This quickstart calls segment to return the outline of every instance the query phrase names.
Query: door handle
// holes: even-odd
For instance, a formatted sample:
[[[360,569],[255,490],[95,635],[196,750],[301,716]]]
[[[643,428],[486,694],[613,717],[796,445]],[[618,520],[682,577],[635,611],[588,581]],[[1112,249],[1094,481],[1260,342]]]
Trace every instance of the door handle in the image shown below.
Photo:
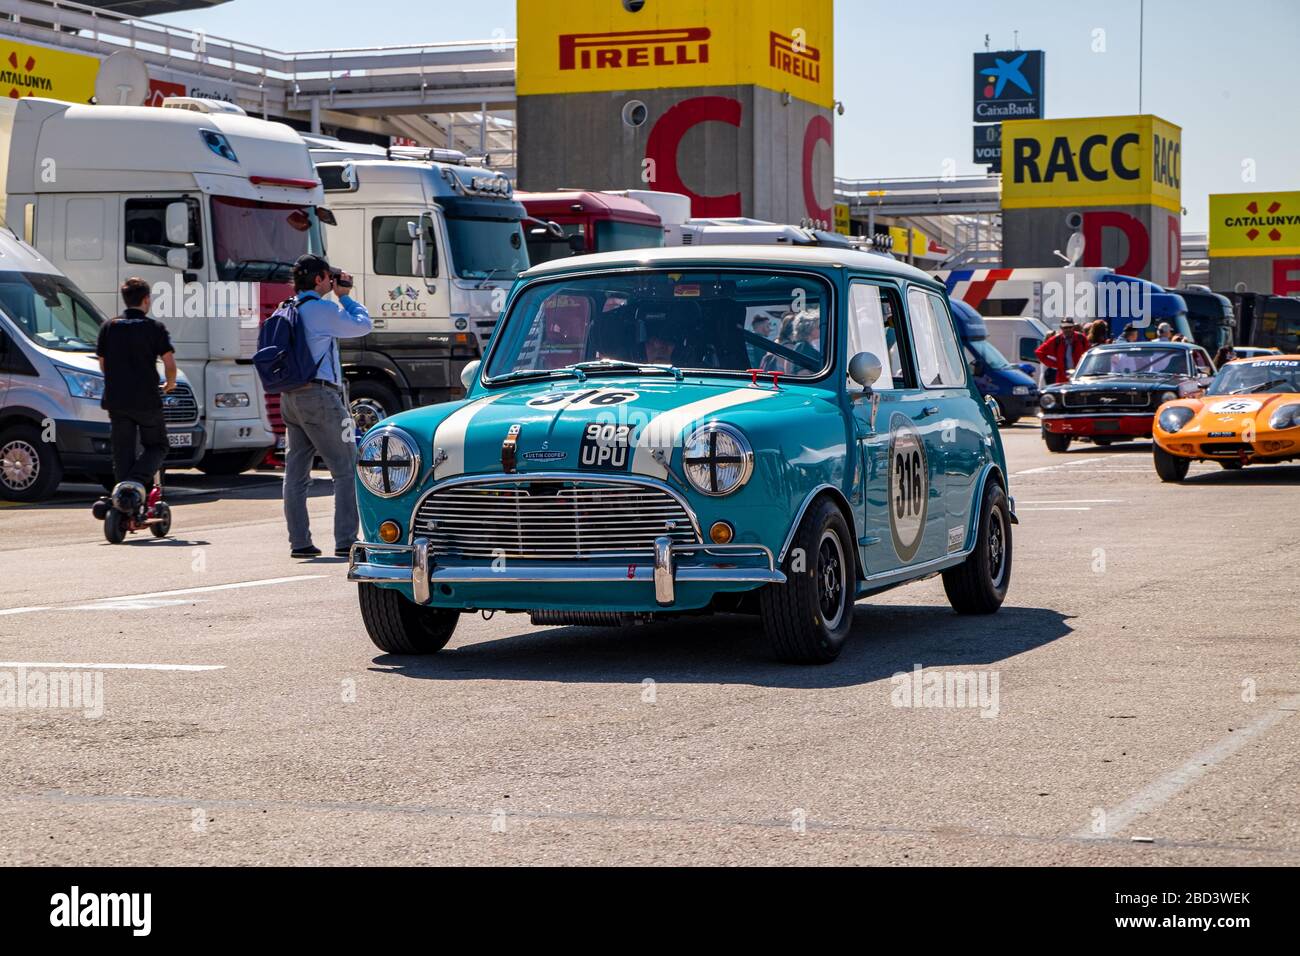
[[[928,417],[932,415],[938,414],[940,410],[940,406],[927,406],[921,409],[921,418]]]

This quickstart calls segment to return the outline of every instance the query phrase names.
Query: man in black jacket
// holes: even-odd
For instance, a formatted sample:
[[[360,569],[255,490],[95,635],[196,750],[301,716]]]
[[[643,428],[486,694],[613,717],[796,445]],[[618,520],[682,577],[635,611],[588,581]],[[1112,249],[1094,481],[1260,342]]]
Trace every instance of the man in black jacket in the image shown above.
[[[125,312],[101,326],[96,351],[106,380],[101,406],[109,412],[115,476],[118,482],[135,481],[148,490],[167,453],[167,437],[156,364],[161,359],[167,377],[162,391],[169,392],[175,388],[177,372],[172,345],[166,326],[147,315],[151,302],[149,284],[141,278],[128,278],[120,288]],[[143,452],[137,453],[138,445],[143,445]]]

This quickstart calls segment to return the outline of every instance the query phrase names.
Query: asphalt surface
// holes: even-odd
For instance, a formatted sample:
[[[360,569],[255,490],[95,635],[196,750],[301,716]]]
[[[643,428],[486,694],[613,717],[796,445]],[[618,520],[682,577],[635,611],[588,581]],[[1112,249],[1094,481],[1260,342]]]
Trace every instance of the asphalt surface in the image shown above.
[[[109,546],[85,506],[95,489],[67,485],[54,503],[0,507],[0,675],[90,674],[82,709],[0,706],[0,864],[784,863],[967,864],[1300,864],[1300,617],[1296,603],[1298,466],[1229,471],[1198,464],[1181,487],[1158,482],[1147,444],[1047,454],[1033,425],[1004,430],[1018,511],[1011,595],[991,618],[957,618],[935,578],[859,603],[851,642],[837,664],[807,669],[770,662],[756,618],[725,617],[617,630],[531,627],[525,615],[465,616],[448,649],[429,659],[383,656],[367,640],[342,560],[291,561],[273,474],[219,480],[184,474],[173,479],[174,537]],[[985,696],[913,695],[898,673],[929,688],[941,675],[972,674]],[[319,479],[312,507],[319,545],[328,545],[329,480]],[[102,675],[102,717],[93,712],[95,675]]]

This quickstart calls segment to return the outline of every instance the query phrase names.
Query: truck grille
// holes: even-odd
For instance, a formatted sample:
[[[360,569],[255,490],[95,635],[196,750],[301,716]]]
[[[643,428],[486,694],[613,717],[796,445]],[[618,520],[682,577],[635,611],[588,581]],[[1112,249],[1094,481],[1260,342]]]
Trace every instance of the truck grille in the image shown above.
[[[1071,408],[1095,408],[1099,410],[1145,408],[1149,407],[1152,393],[1139,390],[1106,390],[1068,391],[1063,392],[1065,406]]]
[[[486,348],[493,333],[497,322],[497,318],[475,320],[475,324],[476,332],[480,342],[480,346],[484,354],[486,353]]]
[[[169,425],[192,425],[198,422],[199,416],[198,405],[193,392],[189,385],[178,382],[171,393],[162,395],[164,420]]]
[[[692,516],[672,494],[653,486],[614,479],[520,479],[466,482],[433,492],[418,505],[412,521],[413,534],[429,538],[433,553],[477,558],[576,559],[622,555],[652,556],[655,537],[666,536],[678,543],[698,543]]]

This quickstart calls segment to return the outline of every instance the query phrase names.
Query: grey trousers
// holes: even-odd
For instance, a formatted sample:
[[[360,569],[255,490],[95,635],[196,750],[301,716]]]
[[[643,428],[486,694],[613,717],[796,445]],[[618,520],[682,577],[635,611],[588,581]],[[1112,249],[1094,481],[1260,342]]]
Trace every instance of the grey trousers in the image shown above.
[[[347,548],[356,540],[359,522],[354,473],[357,449],[353,436],[351,417],[340,392],[320,384],[310,384],[281,395],[281,413],[287,428],[283,499],[291,549],[305,548],[312,544],[306,496],[311,483],[311,468],[316,455],[323,459],[334,482],[334,548]]]

